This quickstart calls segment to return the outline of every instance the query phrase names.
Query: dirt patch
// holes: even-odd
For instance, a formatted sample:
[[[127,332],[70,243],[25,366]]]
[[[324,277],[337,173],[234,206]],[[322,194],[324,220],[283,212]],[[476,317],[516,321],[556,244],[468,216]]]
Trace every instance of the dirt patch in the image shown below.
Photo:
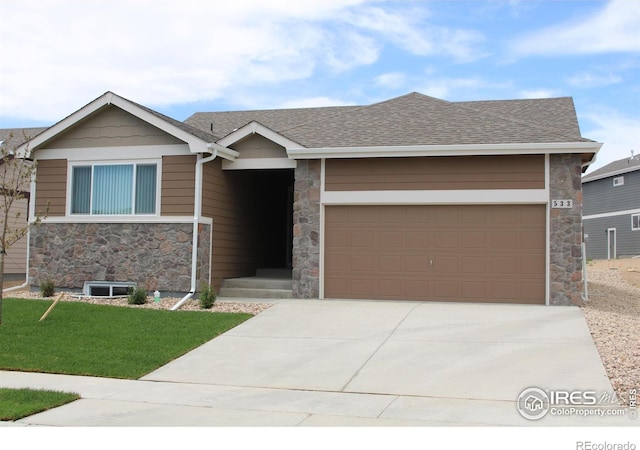
[[[595,343],[608,376],[618,398],[622,404],[628,405],[629,393],[631,389],[640,389],[640,258],[610,261],[590,261],[587,268],[589,299],[586,305],[582,308]]]

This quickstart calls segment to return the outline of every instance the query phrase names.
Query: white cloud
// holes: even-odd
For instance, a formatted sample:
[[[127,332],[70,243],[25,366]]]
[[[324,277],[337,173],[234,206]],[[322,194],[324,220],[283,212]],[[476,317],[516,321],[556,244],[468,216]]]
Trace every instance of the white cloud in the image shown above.
[[[407,77],[404,73],[396,72],[388,72],[380,75],[376,77],[374,81],[376,85],[382,87],[390,89],[396,89],[400,88],[405,85],[407,81]]]
[[[478,53],[471,50],[481,37],[472,32],[440,28],[436,35],[426,29],[424,7],[413,9],[411,3],[375,0],[328,0],[307,2],[283,0],[232,0],[224,2],[185,0],[60,0],[52,1],[24,0],[1,0],[0,9],[3,25],[0,29],[1,62],[0,115],[50,121],[58,120],[108,90],[153,107],[223,98],[242,89],[269,89],[270,85],[308,79],[322,71],[335,74],[378,62],[382,46],[390,45],[414,54],[445,54],[452,58],[467,59]]]
[[[580,116],[581,121],[582,135],[588,138],[603,143],[603,145],[597,156],[596,162],[589,167],[590,172],[611,162],[631,156],[630,150],[634,150],[636,155],[640,153],[640,118],[626,116],[616,111],[603,108],[601,108],[596,111],[592,111]]]
[[[280,105],[281,108],[304,108],[315,107],[338,106],[349,106],[352,104],[339,99],[322,96],[316,97],[302,98],[294,100],[287,101]]]
[[[620,76],[609,73],[603,74],[584,72],[571,77],[566,81],[572,86],[583,88],[588,88],[606,86],[613,84],[621,83],[624,80]]]
[[[487,92],[495,90],[500,91],[511,88],[511,82],[503,82],[491,81],[478,76],[462,77],[457,77],[433,76],[433,70],[428,70],[425,78],[418,82],[415,90],[430,96],[451,101],[479,99],[479,92]]]
[[[539,88],[535,89],[529,89],[521,90],[519,97],[522,98],[532,99],[543,98],[551,98],[559,96],[561,94],[557,90],[545,88]]]
[[[637,33],[640,28],[640,2],[633,0],[610,0],[597,14],[587,17],[582,17],[570,22],[558,24],[525,36],[514,41],[512,47],[517,54],[558,55],[573,54],[596,54],[608,52],[640,52],[640,40]]]

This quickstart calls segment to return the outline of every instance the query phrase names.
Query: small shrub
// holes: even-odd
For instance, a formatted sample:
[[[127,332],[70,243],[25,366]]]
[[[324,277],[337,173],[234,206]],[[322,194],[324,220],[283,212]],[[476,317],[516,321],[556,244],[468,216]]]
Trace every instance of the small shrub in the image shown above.
[[[148,294],[146,289],[139,286],[135,288],[130,288],[128,299],[128,304],[135,305],[140,305],[146,303]]]
[[[54,295],[55,291],[55,286],[54,282],[50,279],[46,279],[40,283],[40,291],[42,296],[45,297],[50,297]]]
[[[199,304],[202,309],[208,309],[212,308],[215,302],[217,297],[210,285],[202,285],[201,290],[199,296]]]

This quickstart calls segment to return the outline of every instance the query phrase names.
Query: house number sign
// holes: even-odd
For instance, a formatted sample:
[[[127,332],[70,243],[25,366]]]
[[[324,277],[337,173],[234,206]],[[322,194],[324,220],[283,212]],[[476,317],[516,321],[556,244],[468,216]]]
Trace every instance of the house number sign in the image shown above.
[[[569,209],[573,207],[573,200],[571,199],[553,199],[552,202],[552,208],[565,208]]]

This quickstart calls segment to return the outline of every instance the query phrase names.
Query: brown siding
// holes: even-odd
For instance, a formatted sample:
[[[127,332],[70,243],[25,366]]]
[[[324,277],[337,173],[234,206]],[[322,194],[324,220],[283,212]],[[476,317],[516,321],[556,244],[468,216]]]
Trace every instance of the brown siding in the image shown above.
[[[517,156],[469,156],[447,157],[391,158],[359,159],[327,159],[325,185],[327,191],[390,190],[451,190],[474,189],[543,189],[545,185],[544,155],[519,155]]]
[[[39,160],[37,163],[37,177],[35,205],[36,213],[44,213],[47,208],[47,202],[49,205],[48,216],[64,216],[66,213],[66,201],[67,163],[67,159],[58,159],[54,160]]]
[[[256,158],[276,158],[287,157],[286,150],[282,147],[274,142],[259,135],[252,135],[231,146],[233,149],[239,152],[239,159]]]
[[[164,156],[162,164],[161,215],[168,216],[174,216],[193,215],[194,211],[195,185],[195,173],[196,155],[187,155],[185,156]]]
[[[219,290],[223,278],[227,278],[254,275],[256,264],[257,256],[253,250],[255,246],[252,240],[252,226],[257,226],[258,222],[250,216],[253,208],[249,207],[252,201],[237,174],[223,171],[221,167],[221,159],[217,158],[213,161],[205,164],[203,178],[203,216],[213,218],[213,232],[211,281],[215,291]]]
[[[121,146],[153,145],[170,144],[179,144],[183,142],[174,137],[115,106],[108,106],[85,120],[70,130],[57,137],[51,142],[46,144],[46,148],[75,148]]]

